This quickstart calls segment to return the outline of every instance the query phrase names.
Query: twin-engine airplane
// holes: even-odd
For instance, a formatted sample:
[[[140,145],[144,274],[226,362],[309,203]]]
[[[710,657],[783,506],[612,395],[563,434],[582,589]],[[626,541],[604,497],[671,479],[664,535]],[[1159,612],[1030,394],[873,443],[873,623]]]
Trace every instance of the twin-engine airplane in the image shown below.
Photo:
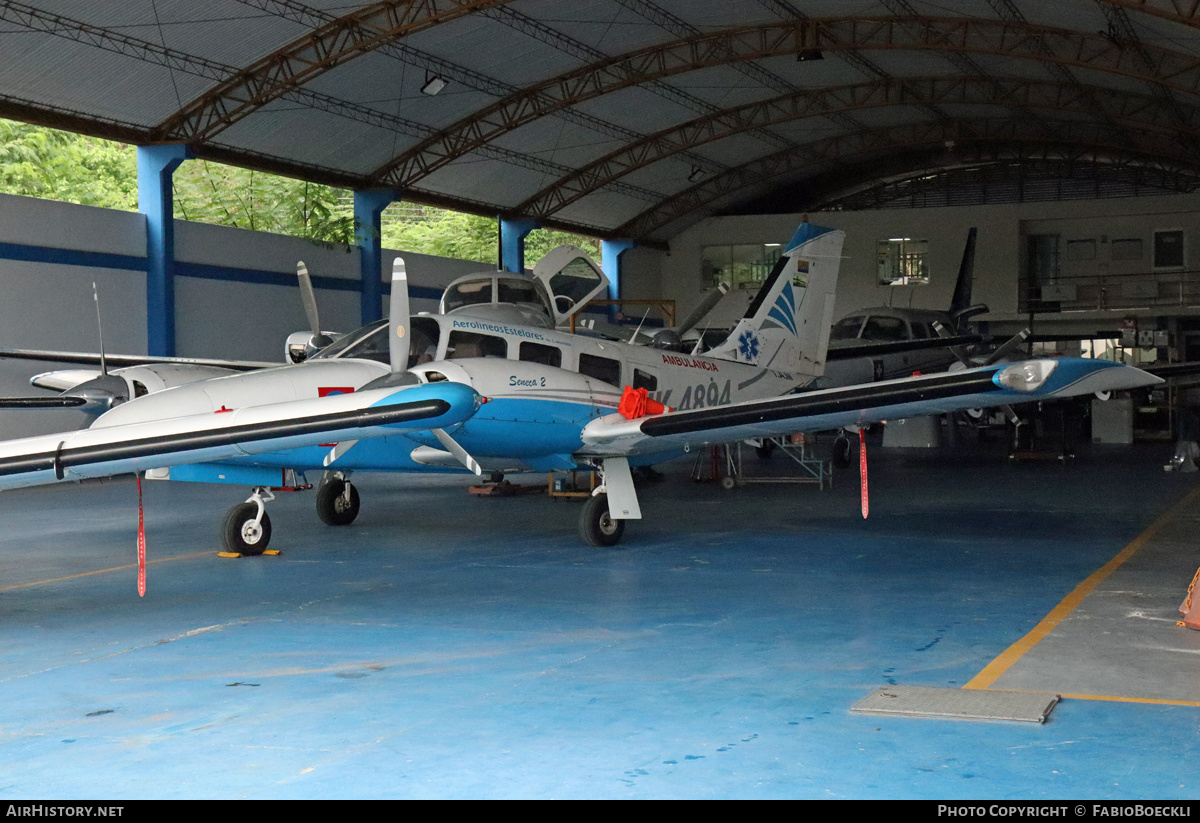
[[[327,524],[349,524],[359,512],[359,494],[348,478],[354,471],[427,471],[596,470],[603,480],[580,514],[579,533],[590,546],[614,545],[621,539],[626,520],[642,517],[630,466],[653,464],[709,444],[866,425],[888,418],[911,417],[1143,386],[1160,381],[1132,367],[1099,360],[1052,358],[824,390],[802,391],[823,373],[844,233],[802,223],[744,317],[724,342],[701,356],[558,332],[551,321],[539,326],[497,320],[495,294],[448,308],[442,314],[410,316],[405,270],[398,259],[393,272],[390,317],[343,336],[301,363],[180,383],[114,404],[87,429],[0,443],[0,489],[135,472],[152,478],[234,483],[255,487],[249,500],[232,508],[223,523],[225,547],[244,554],[261,554],[271,538],[271,524],[264,508],[272,486],[302,485],[304,471],[325,472],[317,493],[317,512]],[[559,288],[533,302],[549,302],[556,320],[583,304],[588,277],[560,272]],[[490,287],[499,290],[508,276],[499,272]]]

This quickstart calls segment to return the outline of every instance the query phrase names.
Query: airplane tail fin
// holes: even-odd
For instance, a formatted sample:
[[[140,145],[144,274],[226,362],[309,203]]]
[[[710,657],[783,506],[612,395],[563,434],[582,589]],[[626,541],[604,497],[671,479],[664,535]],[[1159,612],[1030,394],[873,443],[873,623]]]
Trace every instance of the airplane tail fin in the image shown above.
[[[988,311],[988,307],[984,304],[972,305],[973,275],[977,229],[973,226],[969,231],[961,262],[951,303],[948,313],[954,323],[956,333],[964,333],[966,321],[972,316]]]
[[[813,225],[805,221],[798,228],[775,267],[764,283],[745,315],[725,341],[706,353],[708,357],[752,364],[813,377],[823,374],[834,305],[834,295],[840,266],[844,232]]]

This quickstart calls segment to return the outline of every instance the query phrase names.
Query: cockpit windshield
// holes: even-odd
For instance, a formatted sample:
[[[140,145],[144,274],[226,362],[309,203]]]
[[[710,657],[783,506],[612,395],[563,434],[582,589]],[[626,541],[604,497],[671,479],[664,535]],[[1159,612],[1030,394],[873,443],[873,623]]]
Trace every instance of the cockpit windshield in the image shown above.
[[[390,363],[388,321],[383,318],[346,335],[314,355],[312,359],[355,358],[372,360],[386,364]],[[433,318],[412,317],[408,367],[435,360],[439,339],[439,325]]]
[[[471,280],[453,285],[447,290],[444,296],[444,311],[449,312],[461,306],[492,302],[492,281],[490,278],[485,280]]]

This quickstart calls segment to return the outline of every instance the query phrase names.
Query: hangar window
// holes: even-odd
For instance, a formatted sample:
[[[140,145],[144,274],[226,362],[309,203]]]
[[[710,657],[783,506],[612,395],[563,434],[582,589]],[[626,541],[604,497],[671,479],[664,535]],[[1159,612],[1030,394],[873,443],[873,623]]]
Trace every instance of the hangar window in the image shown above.
[[[1184,239],[1182,229],[1154,231],[1153,265],[1154,269],[1181,269],[1184,265]]]
[[[713,287],[723,284],[730,288],[756,290],[762,285],[780,257],[782,245],[769,244],[705,246],[702,251],[702,282],[705,287]]]
[[[901,285],[928,284],[929,280],[927,264],[928,240],[903,237],[877,241],[877,263],[878,281],[880,285]]]
[[[594,378],[614,386],[620,386],[620,362],[614,359],[582,353],[579,356],[579,374]]]
[[[1088,261],[1096,259],[1096,241],[1093,239],[1085,239],[1081,240],[1067,240],[1067,259],[1070,261]]]
[[[561,367],[562,351],[556,347],[525,341],[520,344],[519,353],[519,360],[536,363],[553,367]]]
[[[455,359],[489,357],[496,357],[503,358],[507,357],[507,341],[503,338],[489,335],[460,331],[453,331],[450,335],[445,359]]]
[[[1111,259],[1115,261],[1143,260],[1143,241],[1139,238],[1132,238],[1130,239],[1117,239],[1112,241],[1111,246]]]

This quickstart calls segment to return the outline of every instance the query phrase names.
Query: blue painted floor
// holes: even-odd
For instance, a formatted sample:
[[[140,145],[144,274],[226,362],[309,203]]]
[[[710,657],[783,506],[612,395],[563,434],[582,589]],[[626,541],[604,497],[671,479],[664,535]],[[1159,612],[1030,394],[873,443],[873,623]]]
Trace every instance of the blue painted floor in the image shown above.
[[[147,482],[148,594],[138,599],[135,568],[136,491],[130,480],[0,494],[0,799],[50,798],[1197,798],[1200,784],[1185,765],[1200,757],[1200,707],[1064,698],[1044,726],[853,715],[849,707],[880,684],[961,687],[1195,486],[1200,475],[1163,472],[1170,444],[1082,451],[1072,465],[1008,463],[1002,444],[972,445],[963,453],[915,458],[876,448],[871,453],[871,517],[861,520],[857,473],[838,473],[833,488],[758,486],[730,491],[689,481],[690,460],[669,465],[664,481],[642,488],[644,522],[631,523],[618,549],[587,549],[576,538],[577,504],[533,495],[490,500],[465,493],[465,479],[362,476],[363,514],[348,528],[323,527],[313,513],[313,494],[284,495],[270,505],[279,557],[216,558],[218,520],[246,492],[227,487]],[[1137,643],[1196,644],[1200,635],[1161,619]],[[1183,598],[1190,572],[1181,581],[1159,580],[1148,609],[1170,614]],[[1136,675],[1105,686],[1139,699]],[[1164,665],[1198,668],[1200,655],[1180,654]],[[1173,571],[1200,565],[1199,551]]]

